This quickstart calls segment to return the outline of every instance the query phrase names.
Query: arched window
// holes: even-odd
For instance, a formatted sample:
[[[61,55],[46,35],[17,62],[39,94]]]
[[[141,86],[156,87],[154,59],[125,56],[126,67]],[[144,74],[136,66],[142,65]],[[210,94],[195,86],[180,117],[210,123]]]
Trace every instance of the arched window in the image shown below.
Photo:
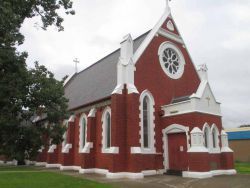
[[[145,96],[143,100],[143,146],[144,148],[148,148],[149,146],[149,138],[150,140],[149,135],[150,135],[149,130],[150,132],[149,127],[150,124],[149,119],[150,121],[149,114],[150,111],[149,106],[149,100],[148,96]]]
[[[218,139],[219,135],[219,131],[216,125],[214,124],[213,124],[211,129],[212,139],[212,148],[213,152],[218,152],[220,151],[219,144],[219,137]]]
[[[109,112],[107,112],[105,118],[105,120],[106,124],[105,122],[106,132],[106,148],[110,148],[111,144],[111,117]]]
[[[86,123],[87,125],[86,120],[87,119],[83,118],[82,123],[82,131],[81,129],[82,133],[82,145],[84,148],[86,141]]]
[[[80,130],[79,139],[79,150],[81,153],[86,143],[87,137],[87,116],[84,114],[82,114],[82,115],[79,122],[80,129],[79,132]]]
[[[110,107],[105,107],[107,108],[103,111],[102,120],[102,131],[103,129],[102,137],[103,135],[102,140],[103,151],[111,148],[111,125],[112,127],[111,122],[111,111]]]
[[[216,136],[217,138],[216,130],[214,128],[212,131],[213,147],[214,148],[216,148],[216,143],[217,141]]]
[[[155,152],[155,142],[154,135],[155,137],[154,126],[155,128],[154,119],[154,99],[151,93],[147,90],[146,90],[144,91],[143,91],[140,97],[140,125],[141,129],[140,133],[141,137],[141,146],[142,152],[146,152],[153,153]]]
[[[204,146],[209,149],[210,147],[210,128],[206,123],[203,128],[204,140]]]

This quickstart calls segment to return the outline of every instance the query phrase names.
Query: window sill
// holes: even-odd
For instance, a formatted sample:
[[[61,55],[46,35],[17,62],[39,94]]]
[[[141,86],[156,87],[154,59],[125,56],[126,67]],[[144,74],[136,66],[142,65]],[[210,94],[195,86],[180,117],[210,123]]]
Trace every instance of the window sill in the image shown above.
[[[131,147],[131,154],[157,154],[155,148],[151,148],[147,149],[139,147]]]
[[[111,154],[118,154],[119,152],[119,147],[111,147],[109,148],[102,148],[102,153]]]
[[[72,144],[68,144],[64,145],[64,147],[62,149],[62,153],[69,153],[69,151],[72,147]]]
[[[54,151],[57,147],[57,146],[53,144],[53,145],[50,146],[48,152],[49,153],[54,153]]]
[[[220,148],[210,148],[209,151],[209,153],[213,154],[217,154],[222,152],[221,151]]]
[[[91,142],[87,142],[84,147],[79,149],[79,153],[90,153],[90,149],[93,148],[93,143]]]

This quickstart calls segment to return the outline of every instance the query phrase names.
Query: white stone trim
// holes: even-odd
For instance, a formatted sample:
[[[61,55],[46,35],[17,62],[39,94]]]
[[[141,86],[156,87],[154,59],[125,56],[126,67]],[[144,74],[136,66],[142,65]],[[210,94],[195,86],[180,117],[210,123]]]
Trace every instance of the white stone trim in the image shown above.
[[[211,128],[211,133],[212,143],[210,151],[210,153],[215,153],[213,154],[220,153],[221,153],[219,142],[220,142],[219,136],[220,136],[219,130],[215,124],[213,124]],[[215,143],[216,147],[214,149],[213,144],[213,130],[217,131],[216,132]]]
[[[178,79],[183,75],[186,62],[182,52],[174,43],[170,42],[163,42],[160,46],[158,50],[159,61],[163,71],[164,71],[166,75],[172,79]],[[168,48],[172,49],[176,52],[179,57],[179,68],[176,74],[171,74],[165,67],[165,63],[162,59],[164,50],[168,49]]]
[[[60,166],[60,170],[62,171],[66,171],[71,170],[78,171],[82,168],[79,166]]]
[[[81,153],[90,153],[90,149],[94,148],[93,147],[93,143],[91,142],[86,142],[85,146],[84,147],[80,152]]]
[[[119,152],[119,147],[111,147],[107,148],[106,145],[106,121],[105,117],[108,112],[110,115],[110,121],[111,125],[110,130],[110,145],[112,145],[112,120],[111,122],[112,118],[111,109],[108,105],[104,110],[102,114],[102,153],[111,154],[118,154]]]
[[[96,108],[92,108],[89,113],[88,116],[89,117],[95,117],[96,115],[96,110],[97,112]]]
[[[155,107],[154,109],[155,102],[153,96],[150,91],[146,90],[145,90],[141,93],[140,97],[139,101],[140,101],[139,109],[140,113],[139,115],[140,123],[139,121],[140,131],[139,129],[140,140],[139,140],[141,147],[131,147],[131,154],[156,154],[155,143],[155,117],[154,112],[155,114]],[[149,109],[150,107],[149,114],[149,122],[150,120],[149,127],[149,148],[144,148],[143,145],[143,99],[147,96],[149,99]]]
[[[119,61],[117,64],[117,84],[115,88],[112,93],[113,94],[122,94],[124,88],[125,83],[128,91],[128,94],[135,93],[139,93],[137,89],[134,84],[134,78],[135,66],[132,59],[133,55],[133,40],[130,34],[129,34],[124,37],[122,43],[121,41],[121,45]]]
[[[69,123],[68,125],[69,121],[67,120],[63,123],[67,125],[66,126],[67,130],[65,132],[63,136],[62,149],[62,153],[69,153],[69,151],[72,147],[72,144],[68,143],[67,144],[68,130]]]
[[[201,179],[206,178],[210,178],[217,175],[232,175],[236,174],[236,170],[232,169],[228,170],[217,170],[205,172],[196,172],[186,171],[182,172],[182,176],[184,177],[191,178],[197,178]]]
[[[194,127],[192,131],[190,132],[191,136],[191,146],[188,150],[187,152],[191,152],[200,153],[204,152],[208,153],[209,150],[204,146],[204,137],[203,133],[198,127]]]
[[[91,173],[102,174],[106,175],[109,171],[106,169],[93,168],[91,169],[82,169],[82,167],[79,171],[80,174],[86,174]]]
[[[58,146],[54,144],[50,146],[48,152],[49,153],[54,153],[54,151],[57,147]]]
[[[196,113],[194,112],[212,115],[221,117],[221,114],[220,103],[215,100],[217,99],[215,99],[208,81],[202,81],[199,86],[199,87],[196,92],[189,97],[189,100],[178,103],[170,104],[162,106],[162,110],[164,111],[164,117],[168,117],[173,116],[190,113]]]
[[[221,148],[221,152],[233,152],[233,150],[229,148],[228,141],[228,135],[223,129],[221,132],[221,143],[222,147]]]
[[[44,166],[45,167],[47,163],[48,162],[35,162],[35,166],[39,166],[37,167],[41,166],[40,167]]]
[[[171,31],[174,31],[175,29],[172,21],[170,20],[169,19],[166,25],[167,29]]]
[[[0,164],[4,164],[4,161],[2,160],[0,160]]]
[[[45,167],[48,168],[60,168],[61,166],[61,164],[49,164],[47,163]]]
[[[184,43],[183,39],[179,36],[166,30],[162,28],[160,28],[158,32],[158,34],[162,36],[170,39],[183,45]]]
[[[204,145],[206,148],[205,143],[205,138],[207,135],[205,133],[206,128],[208,131],[208,137],[206,138],[208,143],[206,144],[208,145],[207,148],[209,152],[210,152],[212,145],[211,130],[209,125],[207,122],[203,125],[203,129],[202,129],[204,137]]]
[[[18,161],[14,159],[15,160],[10,161],[6,161],[5,164],[8,165],[12,165],[17,166],[18,162]]]
[[[75,115],[71,115],[68,120],[68,122],[74,122],[75,120]]]
[[[167,114],[162,117],[171,117],[185,114],[194,113],[200,113],[205,114],[212,115],[220,117],[222,117],[222,115],[221,114],[206,112],[207,111],[193,110],[185,110],[187,111],[183,111],[172,114]]]
[[[167,7],[164,12],[164,13],[160,19],[154,27],[146,37],[140,46],[136,51],[133,57],[133,62],[136,64],[139,59],[150,43],[153,39],[157,33],[158,31],[166,20],[169,15],[170,17],[170,12],[171,12],[169,7]]]
[[[72,144],[66,144],[62,149],[62,153],[69,153],[69,151],[72,147]]]
[[[143,173],[136,173],[122,172],[114,173],[108,172],[106,175],[107,178],[112,179],[120,179],[124,178],[135,179],[143,179],[144,177]]]
[[[85,148],[87,141],[87,133],[88,119],[85,113],[83,113],[80,118],[79,123],[79,153],[86,153],[83,151],[87,151],[83,149]],[[83,147],[83,128],[82,124],[84,118],[86,124],[85,127],[85,144]]]
[[[162,140],[163,138],[163,149],[164,153],[163,155],[164,159],[163,163],[164,167],[165,170],[169,169],[169,160],[168,143],[168,134],[178,133],[182,132],[186,134],[187,146],[187,151],[190,147],[189,142],[189,134],[188,136],[189,127],[186,127],[182,125],[177,124],[173,124],[169,126],[162,130],[163,135]]]

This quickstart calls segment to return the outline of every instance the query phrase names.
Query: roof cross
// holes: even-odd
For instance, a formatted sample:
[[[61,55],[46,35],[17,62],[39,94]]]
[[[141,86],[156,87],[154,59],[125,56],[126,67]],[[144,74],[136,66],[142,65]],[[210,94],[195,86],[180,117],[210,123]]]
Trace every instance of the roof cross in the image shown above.
[[[75,73],[79,72],[78,71],[77,64],[81,62],[76,58],[72,61],[75,63]]]
[[[212,99],[208,96],[207,98],[206,96],[206,100],[208,101],[208,107],[210,104],[210,100]]]

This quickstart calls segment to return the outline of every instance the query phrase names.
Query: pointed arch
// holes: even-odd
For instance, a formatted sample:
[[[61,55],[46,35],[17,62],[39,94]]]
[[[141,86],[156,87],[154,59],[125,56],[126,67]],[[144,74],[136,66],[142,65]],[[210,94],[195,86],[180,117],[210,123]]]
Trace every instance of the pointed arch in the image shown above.
[[[79,152],[83,153],[82,152],[83,150],[87,141],[87,115],[84,113],[83,113],[80,118],[79,125]]]
[[[214,153],[220,152],[219,141],[219,137],[220,133],[219,135],[219,130],[215,124],[213,124],[211,128],[211,132],[212,142],[211,151]]]
[[[102,131],[103,129],[102,134],[102,145],[103,149],[109,149],[111,146],[111,109],[108,105],[104,110],[102,114]]]
[[[155,138],[154,140],[155,132],[154,130],[155,126],[154,122],[155,118],[154,113],[155,111],[154,107],[155,103],[153,96],[151,92],[147,90],[145,90],[141,93],[140,98],[140,104],[139,108],[140,112],[140,134],[141,138],[140,139],[141,147],[142,151],[147,152],[154,153],[155,151]]]
[[[204,146],[209,149],[211,148],[211,130],[209,125],[207,124],[209,123],[205,123],[202,130],[203,130],[204,140]]]

